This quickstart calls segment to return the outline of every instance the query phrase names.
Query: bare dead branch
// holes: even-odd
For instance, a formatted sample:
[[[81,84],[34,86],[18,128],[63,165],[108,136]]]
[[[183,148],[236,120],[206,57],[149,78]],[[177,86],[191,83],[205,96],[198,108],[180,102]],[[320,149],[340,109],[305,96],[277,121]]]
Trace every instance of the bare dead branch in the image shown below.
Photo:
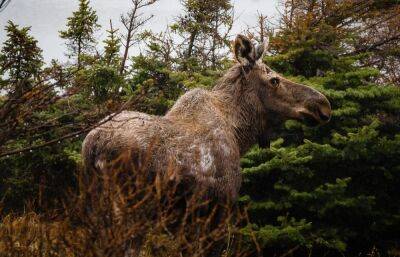
[[[145,24],[151,19],[153,18],[153,15],[147,16],[148,17],[143,17],[142,9],[151,5],[155,4],[158,0],[132,0],[132,7],[130,11],[125,15],[121,15],[120,19],[126,31],[123,36],[124,42],[122,42],[124,49],[124,53],[121,61],[120,72],[121,76],[125,72],[126,64],[129,55],[129,51],[131,47],[135,44],[134,39],[135,35],[141,27]]]

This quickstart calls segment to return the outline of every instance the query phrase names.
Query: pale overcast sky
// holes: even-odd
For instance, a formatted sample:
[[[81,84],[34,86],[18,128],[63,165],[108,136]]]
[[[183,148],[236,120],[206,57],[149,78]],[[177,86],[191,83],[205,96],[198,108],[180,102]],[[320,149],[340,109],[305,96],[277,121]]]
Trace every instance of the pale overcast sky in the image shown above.
[[[53,59],[65,60],[65,50],[64,41],[58,37],[58,31],[65,29],[66,20],[77,7],[77,0],[13,0],[4,11],[0,13],[0,42],[4,42],[5,36],[4,27],[9,19],[18,24],[25,26],[32,26],[31,33],[39,41],[39,45],[44,51],[44,57],[46,61]],[[277,4],[278,0],[233,0],[237,19],[233,33],[241,32],[248,25],[255,25],[257,10],[271,17],[276,15]],[[120,26],[119,18],[121,13],[125,13],[129,8],[131,0],[91,0],[92,7],[97,11],[102,28],[98,33],[99,40],[103,39],[105,35],[105,29],[108,28],[109,20],[112,19],[116,28]],[[166,28],[182,10],[178,0],[159,0],[161,1],[150,8],[146,9],[146,13],[156,15],[147,25],[146,28],[155,31],[160,31]]]

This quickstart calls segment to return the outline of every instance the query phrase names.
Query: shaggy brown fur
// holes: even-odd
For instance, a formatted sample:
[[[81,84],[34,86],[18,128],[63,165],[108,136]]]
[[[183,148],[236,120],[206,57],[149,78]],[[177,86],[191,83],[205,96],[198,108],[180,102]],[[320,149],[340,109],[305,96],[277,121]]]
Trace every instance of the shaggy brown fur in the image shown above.
[[[196,182],[194,186],[208,189],[220,197],[236,198],[241,184],[240,157],[254,144],[260,141],[266,142],[272,129],[279,123],[287,119],[309,120],[321,124],[330,120],[331,110],[330,105],[325,96],[313,89],[287,80],[274,72],[260,61],[264,51],[264,46],[254,47],[250,40],[240,35],[236,38],[234,53],[238,63],[232,67],[212,90],[194,89],[182,96],[164,117],[153,116],[137,112],[125,111],[115,116],[109,121],[90,132],[83,143],[83,155],[86,167],[101,170],[119,153],[129,151],[133,153],[132,160],[139,166],[146,164],[150,170],[164,171],[173,164],[177,174],[168,174],[172,180],[189,179]],[[149,160],[145,162],[145,156],[151,153]]]

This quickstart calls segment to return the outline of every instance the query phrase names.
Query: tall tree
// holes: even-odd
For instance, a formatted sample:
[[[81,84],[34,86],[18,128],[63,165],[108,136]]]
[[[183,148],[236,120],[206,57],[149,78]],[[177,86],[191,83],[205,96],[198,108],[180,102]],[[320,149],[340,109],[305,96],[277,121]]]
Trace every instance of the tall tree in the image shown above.
[[[266,255],[320,256],[324,255],[339,256],[389,255],[398,248],[398,235],[400,231],[399,200],[396,196],[400,194],[398,184],[400,180],[399,166],[400,142],[399,110],[400,91],[398,87],[382,84],[378,78],[384,74],[367,62],[369,58],[380,55],[375,50],[354,52],[365,37],[365,22],[375,15],[376,4],[390,1],[284,0],[285,6],[277,34],[271,38],[272,55],[264,59],[275,70],[289,75],[299,82],[315,87],[328,97],[332,105],[333,113],[331,121],[324,127],[311,128],[294,121],[286,121],[280,135],[281,139],[274,141],[268,149],[255,148],[243,159],[244,187],[245,199],[250,199],[250,215],[257,230],[256,235]],[[385,44],[394,38],[375,38],[376,42]],[[384,4],[389,13],[394,6]],[[373,46],[373,41],[365,41],[366,45]],[[394,44],[390,48],[396,52],[398,47]],[[386,26],[377,19],[378,25]]]
[[[182,56],[185,60],[183,67],[185,70],[191,61],[192,60],[200,60],[202,66],[205,67],[209,65],[215,67],[218,61],[225,53],[220,53],[223,49],[227,50],[229,45],[228,37],[233,25],[233,6],[230,0],[208,0],[204,1],[196,0],[182,0],[181,2],[184,8],[184,14],[178,17],[177,22],[172,26],[173,30],[179,34],[183,40],[183,52]]]
[[[121,21],[124,26],[125,30],[125,34],[123,34],[123,41],[124,51],[121,63],[120,72],[121,76],[125,72],[127,59],[128,59],[129,53],[130,48],[134,45],[135,41],[135,37],[140,28],[150,20],[154,16],[152,15],[148,16],[144,16],[142,10],[146,7],[154,4],[159,0],[131,0],[132,4],[130,11],[126,14],[121,16]]]
[[[68,18],[67,29],[63,31],[60,31],[60,37],[67,40],[67,45],[69,49],[71,56],[75,56],[77,59],[77,64],[79,70],[82,64],[82,56],[84,53],[88,53],[94,49],[96,43],[95,32],[101,27],[98,23],[98,17],[95,10],[90,7],[90,0],[79,0],[79,7],[77,11],[73,12],[72,16]]]
[[[210,45],[207,53],[205,56],[209,56],[205,61],[209,63],[214,70],[217,66],[220,59],[221,60],[223,56],[226,56],[227,52],[221,52],[222,49],[230,49],[226,46],[229,46],[230,42],[228,41],[228,37],[233,25],[234,20],[233,5],[228,1],[213,1],[214,7],[214,11],[211,16],[210,33],[209,32],[210,38],[209,45]]]
[[[359,1],[349,0],[338,1],[332,0],[315,0],[311,1],[299,0],[284,1],[283,15],[280,20],[279,31],[277,35],[272,41],[271,48],[278,53],[286,52],[294,46],[302,46],[303,51],[297,52],[299,66],[294,66],[300,73],[309,68],[308,76],[314,76],[318,70],[326,70],[330,68],[328,62],[339,55],[353,56],[359,54],[369,54],[370,58],[363,61],[365,65],[372,65],[382,71],[381,77],[388,81],[395,82],[400,80],[399,67],[400,60],[398,56],[400,41],[400,6],[397,0],[378,1],[374,0]],[[300,59],[309,59],[309,65],[302,65]],[[319,54],[312,56],[308,53]],[[320,52],[310,51],[316,49]]]
[[[5,84],[1,89],[8,90],[10,94],[21,96],[26,91],[31,89],[33,85],[33,81],[38,75],[43,64],[42,51],[37,45],[38,41],[29,35],[30,27],[19,28],[19,26],[10,21],[9,22],[5,29],[7,33],[7,38],[3,45],[0,56],[0,74],[7,73],[7,79],[4,80]]]

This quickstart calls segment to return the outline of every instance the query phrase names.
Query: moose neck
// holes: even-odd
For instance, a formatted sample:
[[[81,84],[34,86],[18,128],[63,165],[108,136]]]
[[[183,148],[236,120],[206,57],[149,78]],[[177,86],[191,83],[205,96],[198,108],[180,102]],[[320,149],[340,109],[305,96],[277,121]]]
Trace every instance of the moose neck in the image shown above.
[[[252,145],[253,145],[261,141],[267,141],[263,136],[268,130],[267,115],[259,98],[254,95],[247,94],[245,89],[249,81],[239,75],[241,70],[236,78],[229,75],[233,75],[239,71],[232,68],[230,72],[234,74],[227,74],[214,89],[213,91],[216,97],[221,103],[221,111],[227,119],[227,122],[230,124],[236,138],[241,154],[246,153]]]

